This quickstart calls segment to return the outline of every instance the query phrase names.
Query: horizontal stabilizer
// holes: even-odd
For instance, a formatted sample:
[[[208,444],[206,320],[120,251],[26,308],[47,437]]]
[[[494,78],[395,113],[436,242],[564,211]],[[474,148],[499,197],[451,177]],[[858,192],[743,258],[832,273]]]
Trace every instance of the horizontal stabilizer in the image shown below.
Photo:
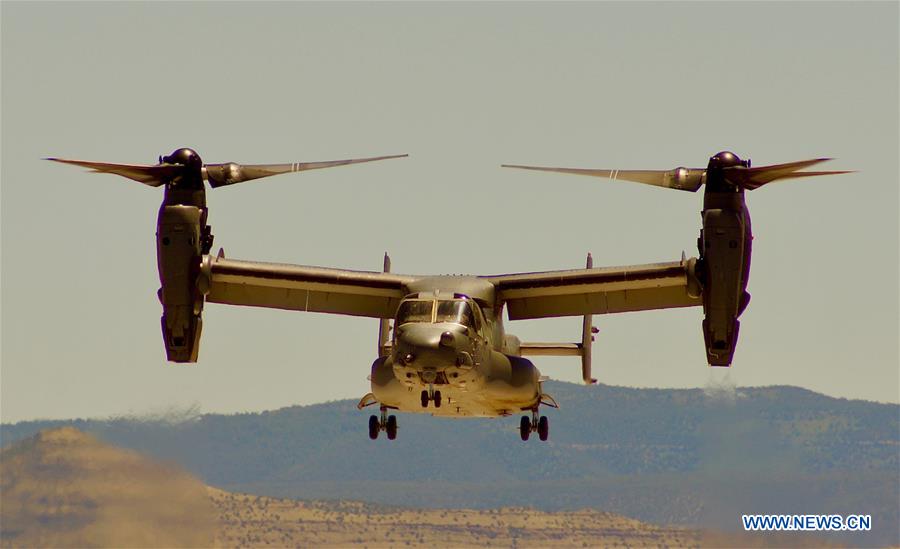
[[[530,343],[520,343],[520,352],[522,356],[581,356],[583,347],[580,343],[555,343],[534,342]]]

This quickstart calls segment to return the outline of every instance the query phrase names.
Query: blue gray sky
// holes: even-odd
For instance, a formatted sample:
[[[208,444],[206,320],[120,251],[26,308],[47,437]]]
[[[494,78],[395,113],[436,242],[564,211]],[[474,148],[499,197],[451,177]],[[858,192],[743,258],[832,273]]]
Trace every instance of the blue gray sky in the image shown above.
[[[588,250],[598,266],[668,261],[696,253],[702,195],[574,176],[502,170],[501,163],[630,169],[702,168],[710,155],[727,148],[759,165],[824,156],[836,157],[828,169],[856,169],[856,174],[776,183],[748,195],[755,234],[750,306],[742,318],[741,339],[732,370],[712,372],[705,364],[699,309],[596,316],[595,375],[604,383],[641,387],[793,384],[838,397],[900,402],[898,346],[898,3],[880,3],[30,3],[2,2],[2,15],[2,378],[2,421],[137,414],[196,405],[209,412],[252,411],[364,395],[375,350],[376,320],[207,305],[199,364],[167,365],[160,335],[153,226],[162,193],[127,180],[43,161],[48,156],[147,164],[183,145],[195,148],[207,162],[273,163],[409,153],[408,159],[289,175],[212,191],[208,196],[216,242],[233,258],[376,270],[388,250],[396,272],[490,274],[580,267]],[[508,330],[526,340],[577,340],[579,318],[510,323]],[[575,359],[538,359],[543,374],[575,382],[581,375]]]

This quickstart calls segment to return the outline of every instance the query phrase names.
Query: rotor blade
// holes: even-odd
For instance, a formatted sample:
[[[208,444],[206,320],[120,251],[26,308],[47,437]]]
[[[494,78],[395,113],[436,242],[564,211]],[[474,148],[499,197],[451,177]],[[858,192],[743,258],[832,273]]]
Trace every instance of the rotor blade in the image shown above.
[[[145,165],[119,164],[55,158],[46,158],[46,160],[76,165],[88,168],[97,173],[109,173],[122,176],[139,182],[152,187],[157,187],[179,174],[183,170],[183,166],[169,164]]]
[[[699,168],[678,168],[674,170],[618,170],[596,169],[559,168],[516,165],[503,165],[501,167],[591,176],[641,183],[656,186],[696,192],[705,180],[705,169]]]
[[[229,185],[250,180],[282,174],[354,164],[389,159],[407,157],[408,153],[401,155],[395,155],[343,160],[316,162],[273,164],[262,164],[244,165],[233,163],[211,164],[205,165],[204,174],[213,188]]]
[[[773,181],[785,179],[849,173],[854,173],[846,170],[836,171],[825,171],[803,172],[799,170],[830,160],[830,158],[820,158],[774,165],[749,168],[737,167],[724,169],[726,179],[748,190],[753,190]]]

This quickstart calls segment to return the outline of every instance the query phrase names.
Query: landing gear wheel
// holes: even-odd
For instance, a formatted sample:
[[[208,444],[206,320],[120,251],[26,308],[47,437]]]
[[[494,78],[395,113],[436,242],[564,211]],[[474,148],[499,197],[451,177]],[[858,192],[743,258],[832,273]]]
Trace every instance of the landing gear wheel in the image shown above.
[[[378,417],[374,415],[371,415],[369,421],[369,437],[373,440],[377,439],[380,429],[380,422]]]
[[[397,433],[397,419],[395,415],[390,415],[387,420],[386,425],[386,430],[388,439],[392,440],[396,439]]]
[[[442,396],[440,391],[435,391],[433,395],[433,399],[435,408],[440,408],[441,404]]]
[[[529,438],[531,430],[531,420],[526,416],[522,416],[520,423],[520,436],[523,441],[527,441]]]
[[[547,416],[543,416],[539,418],[537,429],[540,441],[544,441],[548,440],[549,430],[549,422]]]
[[[428,393],[428,391],[424,390],[421,393],[421,404],[423,408],[427,408],[429,400],[430,400]]]

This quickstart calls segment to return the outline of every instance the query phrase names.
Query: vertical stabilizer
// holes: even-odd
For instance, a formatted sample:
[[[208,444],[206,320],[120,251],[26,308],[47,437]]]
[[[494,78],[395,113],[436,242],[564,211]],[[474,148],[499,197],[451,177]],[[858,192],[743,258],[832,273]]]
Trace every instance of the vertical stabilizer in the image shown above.
[[[581,348],[582,376],[585,384],[594,384],[598,380],[592,377],[592,343],[594,339],[593,335],[597,330],[592,326],[592,314],[586,314],[583,318],[583,324]],[[588,253],[586,261],[586,268],[589,269],[593,268],[592,254]]]
[[[388,355],[387,347],[390,331],[390,319],[379,319],[378,346],[377,352],[379,357]],[[389,255],[385,251],[383,263],[383,272],[388,273],[391,269],[391,263]]]

